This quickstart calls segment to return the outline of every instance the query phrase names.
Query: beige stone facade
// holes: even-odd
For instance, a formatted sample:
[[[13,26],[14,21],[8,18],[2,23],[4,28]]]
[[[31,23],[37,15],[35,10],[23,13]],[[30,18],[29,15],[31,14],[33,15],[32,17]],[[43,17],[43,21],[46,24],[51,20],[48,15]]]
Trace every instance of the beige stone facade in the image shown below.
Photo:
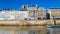
[[[54,16],[54,18],[60,18],[60,9],[56,8],[58,9],[50,9],[49,11],[51,20]]]
[[[28,11],[30,11],[28,13],[29,15],[27,16],[31,17],[42,18],[46,18],[46,10],[44,9],[37,9],[37,7],[33,8],[34,7],[30,7]]]
[[[29,12],[28,16],[33,18],[34,17],[38,17],[38,11],[36,10],[29,10],[28,14]]]
[[[28,7],[28,10],[37,10],[37,7],[35,6],[31,6],[33,7]]]
[[[28,15],[29,17],[35,19],[33,20],[37,19],[38,15],[37,17],[38,13],[37,8],[36,6],[29,6],[28,9]]]
[[[46,10],[39,10],[38,13],[38,18],[46,18]]]

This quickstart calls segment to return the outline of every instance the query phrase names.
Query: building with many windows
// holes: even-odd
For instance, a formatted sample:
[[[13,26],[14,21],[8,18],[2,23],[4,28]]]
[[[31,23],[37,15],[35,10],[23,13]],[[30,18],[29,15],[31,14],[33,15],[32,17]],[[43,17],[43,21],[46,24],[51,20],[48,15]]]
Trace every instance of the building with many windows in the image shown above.
[[[60,19],[60,8],[50,8],[49,12],[50,14],[50,19],[56,18],[54,19]]]
[[[31,18],[33,20],[37,20],[37,11],[38,13],[37,6],[35,5],[30,5],[32,6],[28,6],[28,14],[29,18]]]
[[[46,9],[42,7],[38,7],[37,5],[22,5],[20,9],[21,10],[15,10],[11,8],[10,9],[8,8],[3,8],[2,12],[1,10],[0,13],[0,20],[32,20],[45,19],[50,19],[48,18],[52,19],[55,18],[56,19],[60,19],[60,8],[51,8],[48,10],[46,10]]]
[[[37,14],[39,15],[37,15],[39,19],[46,19],[46,9],[42,8],[44,7],[39,7],[41,8],[38,8],[38,13]]]
[[[17,11],[13,10],[9,10],[11,11],[3,10],[5,11],[1,11],[0,14],[0,20],[23,20],[28,17],[27,11],[19,11],[15,10]]]

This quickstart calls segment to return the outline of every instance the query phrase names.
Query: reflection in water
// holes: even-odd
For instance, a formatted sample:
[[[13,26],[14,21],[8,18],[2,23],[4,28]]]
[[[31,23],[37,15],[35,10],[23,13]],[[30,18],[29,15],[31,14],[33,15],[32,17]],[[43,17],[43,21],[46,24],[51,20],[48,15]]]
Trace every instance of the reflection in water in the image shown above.
[[[46,28],[46,26],[0,26],[0,34],[60,34],[60,28]]]
[[[46,34],[47,30],[46,32],[46,27],[44,26],[0,26],[0,34]]]
[[[60,28],[49,28],[46,30],[48,30],[47,34],[60,34]]]

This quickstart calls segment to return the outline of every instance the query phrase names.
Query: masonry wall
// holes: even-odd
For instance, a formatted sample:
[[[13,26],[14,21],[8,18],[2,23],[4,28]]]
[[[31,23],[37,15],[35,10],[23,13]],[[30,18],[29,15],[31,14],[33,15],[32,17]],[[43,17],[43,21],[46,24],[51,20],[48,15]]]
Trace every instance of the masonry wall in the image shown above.
[[[16,21],[12,20],[14,21],[11,20],[11,21],[0,20],[0,25],[44,25],[48,24],[53,25],[54,23],[54,21],[52,20],[26,20]],[[60,21],[59,20],[59,22],[60,22]]]

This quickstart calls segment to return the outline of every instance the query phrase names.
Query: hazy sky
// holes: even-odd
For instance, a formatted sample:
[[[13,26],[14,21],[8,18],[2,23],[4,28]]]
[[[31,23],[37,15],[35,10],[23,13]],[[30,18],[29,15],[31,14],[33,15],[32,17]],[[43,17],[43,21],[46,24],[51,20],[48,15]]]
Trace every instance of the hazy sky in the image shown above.
[[[60,0],[0,0],[0,9],[5,8],[12,8],[19,9],[21,5],[25,4],[32,5],[30,4],[34,5],[37,4],[38,6],[46,8],[55,7],[59,7],[60,9]]]

